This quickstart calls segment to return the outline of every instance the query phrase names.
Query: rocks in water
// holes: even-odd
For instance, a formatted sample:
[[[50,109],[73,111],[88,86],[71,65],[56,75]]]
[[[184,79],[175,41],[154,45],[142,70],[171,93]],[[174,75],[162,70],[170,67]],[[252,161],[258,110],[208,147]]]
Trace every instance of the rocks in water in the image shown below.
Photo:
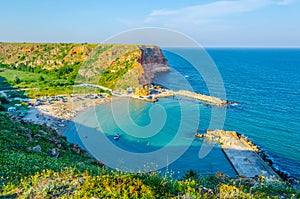
[[[202,137],[203,139],[203,134],[197,133],[195,133],[195,136],[201,139]]]

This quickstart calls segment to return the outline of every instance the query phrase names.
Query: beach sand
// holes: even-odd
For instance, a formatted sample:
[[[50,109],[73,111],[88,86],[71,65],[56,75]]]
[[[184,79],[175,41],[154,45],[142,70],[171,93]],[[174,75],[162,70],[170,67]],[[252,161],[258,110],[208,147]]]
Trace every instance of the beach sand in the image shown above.
[[[83,111],[91,107],[101,104],[106,103],[111,101],[111,97],[107,95],[102,98],[95,98],[91,94],[90,96],[84,95],[76,95],[72,96],[66,96],[62,98],[65,100],[51,100],[51,98],[44,98],[41,105],[34,105],[28,110],[28,114],[23,118],[24,120],[39,124],[44,124],[55,129],[59,134],[62,134],[64,129],[73,118]],[[33,99],[30,103],[38,104],[39,99]]]

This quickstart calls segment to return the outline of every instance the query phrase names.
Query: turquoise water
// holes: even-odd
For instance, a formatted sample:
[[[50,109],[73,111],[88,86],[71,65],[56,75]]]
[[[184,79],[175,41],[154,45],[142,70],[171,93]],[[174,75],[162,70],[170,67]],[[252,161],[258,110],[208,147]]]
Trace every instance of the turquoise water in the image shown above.
[[[225,157],[218,145],[211,147],[206,143],[194,138],[193,134],[197,129],[202,130],[208,129],[213,110],[217,116],[227,113],[223,129],[234,130],[247,136],[266,151],[277,167],[289,173],[295,177],[300,178],[300,111],[299,107],[300,99],[300,49],[208,49],[207,51],[215,63],[223,79],[227,99],[238,103],[239,105],[227,109],[203,106],[203,104],[190,100],[178,98],[172,98],[160,99],[158,103],[153,104],[137,100],[120,99],[114,100],[114,105],[108,104],[98,106],[89,112],[84,113],[78,118],[77,122],[83,125],[90,123],[91,128],[86,129],[84,133],[92,132],[88,136],[103,134],[100,132],[105,132],[105,137],[92,139],[106,140],[113,145],[99,147],[97,143],[93,149],[105,164],[105,157],[100,155],[105,152],[113,161],[122,158],[122,163],[134,161],[122,153],[109,147],[140,154],[139,158],[148,157],[147,154],[163,150],[167,144],[170,150],[162,153],[150,160],[153,162],[161,160],[159,167],[181,173],[189,169],[193,169],[203,174],[210,174],[219,171],[234,176],[235,172]],[[184,59],[172,53],[171,49],[162,51],[169,61],[172,71],[167,73],[161,73],[155,81],[165,86],[181,89],[189,89],[184,81],[180,81],[175,74],[177,70],[190,84],[195,91],[208,94],[208,89],[200,74]],[[218,94],[220,87],[217,86],[219,82],[213,82],[215,78],[211,78],[209,85],[216,86],[213,90]],[[193,56],[197,56],[198,51],[191,49],[181,49]],[[211,149],[208,155],[199,155],[199,150]],[[117,142],[112,137],[116,134],[120,134],[120,138]],[[66,134],[72,134],[73,128],[69,128]],[[216,117],[217,123],[221,118]],[[68,136],[72,140],[79,140]],[[96,120],[91,119],[96,116]]]
[[[210,110],[194,101],[184,99],[170,98],[165,98],[161,99],[156,103],[148,103],[140,100],[125,98],[113,98],[112,103],[104,104],[88,110],[79,115],[75,120],[77,129],[79,135],[74,134],[75,128],[73,123],[64,134],[68,136],[69,141],[78,143],[86,149],[97,158],[105,163],[109,167],[122,169],[128,171],[145,170],[149,171],[154,170],[171,171],[174,176],[180,176],[187,170],[191,169],[197,171],[203,175],[214,174],[217,170],[232,176],[236,175],[234,170],[224,155],[219,145],[212,146],[195,137],[194,133],[201,127],[209,125],[209,120],[201,119],[200,118],[210,118]],[[209,153],[203,157],[199,157],[200,148],[204,149],[209,148]],[[120,134],[120,138],[117,142],[113,138],[115,134]],[[142,155],[139,157],[140,163],[132,153]]]
[[[228,99],[239,103],[238,107],[227,109],[224,129],[233,130],[237,131],[247,136],[268,153],[271,159],[273,159],[275,166],[289,173],[293,176],[299,178],[300,176],[300,110],[299,106],[300,102],[300,49],[208,49],[207,51],[214,61],[222,76]],[[188,79],[193,86],[194,90],[200,92],[208,93],[205,83],[199,80],[201,78],[189,64],[177,56],[166,50],[164,53],[167,57],[172,67],[184,74],[189,75]],[[172,81],[168,74],[162,74],[158,80],[163,84],[167,84]],[[192,55],[194,52],[196,57],[197,52],[193,50],[188,50]]]

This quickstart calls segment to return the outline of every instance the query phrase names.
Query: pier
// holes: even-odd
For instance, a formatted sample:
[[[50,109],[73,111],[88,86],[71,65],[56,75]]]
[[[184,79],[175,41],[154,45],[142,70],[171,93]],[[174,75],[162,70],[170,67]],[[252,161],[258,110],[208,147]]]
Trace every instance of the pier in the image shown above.
[[[268,163],[263,160],[259,155],[260,151],[253,143],[243,136],[240,135],[233,131],[215,130],[207,130],[207,132],[203,137],[208,140],[215,142],[220,143],[223,151],[226,156],[239,176],[250,178],[261,175],[268,178],[272,177],[279,178],[277,174]]]
[[[205,102],[210,103],[213,105],[219,106],[222,107],[227,107],[228,102],[219,98],[205,95],[185,90],[180,90],[176,92],[173,93],[176,95],[178,95],[194,99]]]

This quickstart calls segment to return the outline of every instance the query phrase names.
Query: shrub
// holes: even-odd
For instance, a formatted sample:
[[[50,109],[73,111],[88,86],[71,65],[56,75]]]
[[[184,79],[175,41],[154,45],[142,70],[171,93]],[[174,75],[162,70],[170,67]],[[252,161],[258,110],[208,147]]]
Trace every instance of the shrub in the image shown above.
[[[14,79],[14,83],[17,84],[21,83],[21,81],[19,77],[17,76],[15,76]]]
[[[3,105],[0,104],[0,111],[5,111],[5,107],[4,109]]]
[[[4,95],[0,95],[0,100],[1,104],[8,104],[9,102],[5,96]]]

